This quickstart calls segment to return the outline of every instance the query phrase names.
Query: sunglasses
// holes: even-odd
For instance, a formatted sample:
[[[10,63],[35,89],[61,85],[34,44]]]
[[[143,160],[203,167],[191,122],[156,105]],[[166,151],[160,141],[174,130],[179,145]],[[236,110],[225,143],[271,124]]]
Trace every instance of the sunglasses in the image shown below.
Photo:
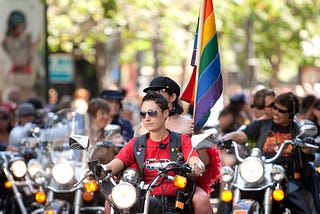
[[[270,108],[274,107],[274,102],[270,103],[270,104],[265,106],[265,108]]]
[[[150,110],[146,111],[140,111],[140,115],[143,120],[144,118],[145,120],[147,113],[149,117],[156,117],[158,115],[158,111],[154,110]]]
[[[282,108],[279,108],[275,105],[273,105],[273,109],[279,112],[280,113],[284,114],[289,113],[289,111],[281,109]]]

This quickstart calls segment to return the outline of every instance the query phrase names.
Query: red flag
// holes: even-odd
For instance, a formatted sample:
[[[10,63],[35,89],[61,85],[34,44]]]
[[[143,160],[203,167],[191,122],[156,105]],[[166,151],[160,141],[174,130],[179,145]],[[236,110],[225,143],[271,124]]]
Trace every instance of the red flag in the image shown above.
[[[191,76],[191,77],[187,86],[182,94],[180,99],[185,101],[192,105],[194,105],[195,91],[194,92],[195,88],[196,77],[197,69],[195,65]]]

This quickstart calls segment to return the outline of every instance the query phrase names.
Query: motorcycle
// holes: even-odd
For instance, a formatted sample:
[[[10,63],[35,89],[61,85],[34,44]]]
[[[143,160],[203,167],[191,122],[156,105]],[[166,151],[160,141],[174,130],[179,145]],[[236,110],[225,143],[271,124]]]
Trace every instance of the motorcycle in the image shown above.
[[[39,187],[31,178],[29,172],[29,162],[37,156],[36,150],[37,142],[38,130],[36,127],[32,127],[28,133],[28,137],[21,139],[21,145],[18,152],[14,152],[6,151],[0,153],[0,164],[1,168],[0,177],[1,189],[0,206],[0,210],[4,213],[29,213],[43,206],[43,201],[39,194]]]
[[[34,181],[38,183],[41,187],[42,192],[45,194],[46,200],[45,206],[33,212],[33,214],[38,213],[73,213],[77,214],[84,213],[103,213],[104,207],[103,208],[104,201],[90,193],[86,192],[80,182],[81,174],[85,167],[87,158],[85,152],[72,150],[68,147],[68,139],[70,134],[81,133],[84,128],[83,126],[84,122],[83,116],[70,109],[65,109],[55,114],[51,114],[49,120],[45,123],[49,125],[44,129],[42,129],[42,133],[39,138],[40,138],[39,152],[38,159],[34,159],[30,165],[32,169],[32,177]]]
[[[273,158],[267,158],[264,156],[259,148],[253,148],[249,156],[244,158],[240,157],[236,141],[216,139],[215,142],[220,148],[233,148],[238,163],[234,167],[234,169],[228,166],[224,166],[221,171],[223,186],[223,190],[221,193],[221,199],[218,213],[249,213],[263,213],[267,214],[276,213],[291,213],[287,206],[285,208],[284,200],[288,186],[285,170],[282,166],[275,164],[278,159],[287,145],[291,145],[294,147],[318,149],[318,146],[305,142],[301,138],[314,135],[317,131],[316,126],[308,124],[306,124],[300,127],[300,134],[293,139],[283,142]]]
[[[318,213],[320,213],[320,154],[318,149],[318,152],[314,153],[314,160],[309,162],[313,170],[312,174],[312,178],[311,180],[312,186],[311,191],[313,194],[314,199],[316,208]],[[316,140],[317,144],[320,145],[320,139],[319,136]]]
[[[89,169],[85,175],[85,181],[91,183],[87,186],[95,187],[97,184],[111,208],[111,213],[156,213],[163,209],[170,209],[165,212],[180,213],[194,213],[192,205],[192,198],[197,184],[194,178],[191,174],[191,169],[189,165],[183,162],[183,157],[179,155],[177,161],[168,161],[157,167],[159,171],[149,184],[146,184],[139,178],[137,170],[132,168],[128,168],[123,171],[121,175],[113,176],[112,171],[106,168],[104,164],[99,164],[97,160],[92,160],[88,162]],[[152,189],[156,186],[160,185],[165,181],[171,182],[179,189],[173,202],[165,197],[161,196],[154,197],[151,195]],[[69,142],[70,148],[78,150],[87,150],[89,143],[85,137],[71,136]],[[193,146],[193,149],[202,149],[209,145],[205,143],[198,143]],[[162,208],[164,201],[169,202]]]
[[[0,153],[0,162],[1,170],[0,177],[2,186],[1,187],[0,209],[1,209],[3,213],[20,213],[24,214],[29,213],[38,208],[43,206],[41,199],[40,201],[35,200],[38,190],[38,188],[29,176],[28,173],[28,169],[25,158],[18,152],[12,152],[6,151]]]

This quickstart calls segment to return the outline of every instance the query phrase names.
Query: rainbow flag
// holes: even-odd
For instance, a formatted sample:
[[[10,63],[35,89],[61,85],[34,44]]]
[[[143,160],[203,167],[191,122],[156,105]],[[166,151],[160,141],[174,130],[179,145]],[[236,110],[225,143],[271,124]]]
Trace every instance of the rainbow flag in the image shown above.
[[[194,105],[194,129],[195,133],[198,133],[210,116],[210,110],[222,94],[223,87],[223,83],[221,71],[219,50],[214,13],[214,10],[212,0],[202,0],[202,4],[200,8],[200,16],[198,21],[192,60],[191,64],[194,66],[193,73],[187,86],[181,97],[181,99]]]

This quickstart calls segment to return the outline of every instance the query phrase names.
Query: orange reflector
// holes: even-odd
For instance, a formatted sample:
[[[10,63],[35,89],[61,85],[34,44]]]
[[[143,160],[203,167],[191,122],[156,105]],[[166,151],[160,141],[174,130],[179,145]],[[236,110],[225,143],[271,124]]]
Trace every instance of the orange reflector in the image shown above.
[[[183,210],[184,208],[184,203],[180,201],[176,201],[175,207],[180,209]]]
[[[300,179],[301,178],[301,174],[299,172],[295,172],[294,175],[294,179]]]
[[[179,175],[176,175],[174,178],[173,182],[174,186],[176,186],[180,188],[184,188],[187,184],[187,178]]]
[[[11,182],[7,180],[7,182],[6,180],[4,184],[5,188],[10,189],[12,187],[12,183]]]
[[[274,200],[279,201],[283,200],[284,196],[284,193],[282,189],[277,189],[273,191],[272,196]]]
[[[232,199],[233,195],[231,191],[229,190],[224,190],[223,192],[222,190],[221,197],[222,201],[226,202],[230,202]]]
[[[247,210],[236,210],[232,213],[235,214],[247,214]]]
[[[93,200],[94,194],[93,192],[83,192],[82,196],[83,200],[88,202]]]
[[[44,192],[37,192],[35,195],[35,199],[38,203],[42,203],[46,201],[46,196]]]
[[[56,211],[54,210],[48,210],[43,212],[45,213],[43,214],[56,214]]]
[[[98,190],[98,185],[96,181],[94,180],[90,180],[90,181],[84,184],[85,193],[86,192],[90,192],[88,193],[93,192],[94,192]]]

